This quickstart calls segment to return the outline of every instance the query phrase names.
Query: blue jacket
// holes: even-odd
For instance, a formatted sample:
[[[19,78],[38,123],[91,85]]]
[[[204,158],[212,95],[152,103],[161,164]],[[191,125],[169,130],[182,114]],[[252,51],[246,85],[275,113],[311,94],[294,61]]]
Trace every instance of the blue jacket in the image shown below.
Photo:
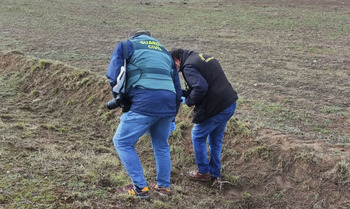
[[[167,117],[176,115],[180,105],[181,101],[181,87],[179,77],[176,68],[175,64],[172,60],[172,66],[168,67],[172,69],[172,78],[174,85],[176,94],[171,91],[167,90],[153,89],[148,89],[135,87],[130,87],[127,92],[132,104],[130,110],[144,115],[156,117]],[[123,51],[123,47],[122,42],[119,42],[112,55],[111,59],[106,75],[109,80],[111,87],[115,86],[117,82],[117,78],[120,72],[120,68],[124,65]],[[130,60],[133,58],[134,52],[133,44],[128,39],[127,43],[128,47],[128,56],[127,63],[130,63]],[[139,63],[133,63],[137,65]]]

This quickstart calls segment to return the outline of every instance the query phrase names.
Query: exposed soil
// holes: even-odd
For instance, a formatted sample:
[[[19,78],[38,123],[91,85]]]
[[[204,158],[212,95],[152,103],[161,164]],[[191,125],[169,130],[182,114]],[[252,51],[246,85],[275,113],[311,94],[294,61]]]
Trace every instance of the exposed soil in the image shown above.
[[[30,0],[16,1],[5,0],[0,7],[0,35],[3,51],[21,51],[8,53],[0,51],[0,208],[242,208],[286,208],[341,209],[350,208],[350,45],[349,21],[350,17],[350,0],[291,0],[157,1],[69,1],[62,3],[51,1]],[[191,182],[185,174],[195,166],[190,134],[191,126],[191,108],[182,107],[176,120],[178,129],[169,137],[172,160],[172,188],[174,195],[166,200],[151,192],[152,199],[148,203],[114,193],[115,189],[130,182],[116,154],[111,139],[119,121],[120,110],[108,111],[102,105],[111,98],[109,85],[104,75],[112,52],[117,42],[126,39],[129,30],[142,26],[150,30],[167,48],[181,47],[209,53],[218,58],[226,73],[240,97],[238,108],[225,136],[222,160],[223,179],[219,182]],[[155,180],[155,164],[151,146],[147,137],[142,137],[137,146],[147,179],[151,182]]]
[[[10,53],[0,56],[0,76],[7,86],[16,79],[21,79],[16,88],[14,97],[6,94],[11,88],[5,87],[6,92],[1,92],[0,125],[2,137],[0,141],[2,149],[1,158],[2,170],[0,174],[4,180],[11,182],[11,174],[16,173],[29,181],[37,175],[46,176],[42,181],[53,178],[49,188],[55,192],[56,196],[53,200],[55,207],[83,207],[81,201],[93,199],[92,206],[100,208],[116,208],[133,207],[135,203],[121,199],[113,199],[115,185],[105,176],[116,171],[106,170],[104,174],[93,181],[81,177],[83,182],[88,181],[91,188],[81,188],[79,194],[71,192],[73,188],[67,186],[68,179],[78,175],[75,167],[85,163],[80,157],[76,159],[55,158],[49,154],[53,146],[58,150],[50,154],[69,156],[79,153],[84,153],[90,157],[98,158],[107,153],[114,153],[110,139],[114,125],[110,127],[102,117],[109,111],[99,108],[101,101],[108,101],[109,87],[104,78],[90,72],[78,70],[60,63],[44,62],[17,54]],[[345,145],[335,145],[313,140],[302,140],[295,136],[285,134],[266,128],[258,129],[254,138],[238,136],[225,137],[223,157],[223,180],[219,182],[201,183],[189,181],[185,176],[187,171],[193,168],[193,152],[190,137],[190,127],[181,127],[177,128],[183,131],[180,140],[173,135],[169,138],[169,143],[174,146],[180,144],[182,150],[180,153],[172,149],[173,166],[172,176],[174,197],[167,203],[169,207],[176,207],[177,198],[182,198],[182,203],[177,206],[181,208],[185,207],[194,208],[200,207],[213,208],[350,208],[350,179],[349,166],[350,158],[349,147]],[[37,203],[25,204],[23,199],[16,204],[13,195],[18,185],[12,181],[13,192],[4,182],[0,190],[2,207],[11,208],[23,204],[29,207],[36,207]],[[149,141],[143,140],[138,149],[151,174],[154,169],[153,161],[147,161],[152,155]],[[97,189],[107,191],[106,198],[88,197],[81,197],[80,193],[89,194]],[[178,160],[180,155],[186,155],[190,161],[185,163]],[[157,202],[157,196],[144,207],[153,207]],[[182,110],[178,119],[190,122]],[[109,120],[121,113],[118,111],[108,116]],[[95,96],[94,100],[89,101],[90,96]],[[71,106],[66,102],[71,101]]]

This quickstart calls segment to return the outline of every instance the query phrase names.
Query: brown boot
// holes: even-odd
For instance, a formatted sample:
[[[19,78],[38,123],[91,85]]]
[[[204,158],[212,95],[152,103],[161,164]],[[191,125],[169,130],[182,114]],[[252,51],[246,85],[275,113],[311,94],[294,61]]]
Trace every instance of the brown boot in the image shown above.
[[[205,174],[201,174],[197,171],[190,171],[189,174],[189,178],[193,180],[200,181],[210,181],[211,179],[211,174],[209,173]]]

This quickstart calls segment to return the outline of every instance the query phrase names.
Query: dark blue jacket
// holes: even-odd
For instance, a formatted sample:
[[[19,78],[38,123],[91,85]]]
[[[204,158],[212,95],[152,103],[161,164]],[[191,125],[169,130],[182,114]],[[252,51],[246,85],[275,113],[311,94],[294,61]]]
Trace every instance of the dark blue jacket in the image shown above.
[[[181,101],[181,87],[179,78],[178,73],[176,69],[175,63],[172,63],[173,66],[168,66],[173,69],[173,81],[175,88],[176,94],[170,91],[166,90],[149,89],[133,88],[133,87],[128,91],[128,95],[131,101],[131,109],[129,110],[145,115],[155,117],[167,117],[171,116],[175,117],[178,111]],[[124,65],[123,51],[123,47],[122,42],[119,42],[112,55],[111,59],[106,75],[109,80],[111,87],[115,86],[117,82],[117,78],[120,72],[120,68]],[[134,53],[133,44],[128,40],[127,42],[128,46],[128,56],[127,63]]]
[[[200,123],[208,118],[216,115],[234,103],[238,98],[237,94],[232,87],[218,61],[212,56],[195,52],[194,51],[184,50],[183,55],[181,59],[180,70],[183,74],[186,82],[189,87],[190,93],[186,98],[186,104],[189,106],[195,106],[194,111],[194,117],[192,122],[196,123]]]

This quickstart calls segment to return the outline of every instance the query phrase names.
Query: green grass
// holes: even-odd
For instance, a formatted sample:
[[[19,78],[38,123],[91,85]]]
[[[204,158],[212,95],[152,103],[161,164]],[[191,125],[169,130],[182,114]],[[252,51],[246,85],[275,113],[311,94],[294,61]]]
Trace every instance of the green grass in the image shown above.
[[[0,77],[0,91],[1,97],[5,98],[9,98],[14,97],[17,95],[17,88],[20,82],[22,82],[24,78],[22,77],[20,73],[13,72],[12,74],[11,74],[7,77]]]
[[[38,0],[25,0],[17,1],[3,0],[0,6],[1,51],[20,51],[27,55],[38,57],[36,61],[31,59],[26,65],[20,60],[14,61],[22,67],[15,71],[3,73],[7,60],[0,61],[0,163],[0,207],[8,208],[94,208],[133,207],[137,205],[143,208],[259,208],[284,207],[283,203],[298,207],[319,206],[312,195],[300,205],[298,201],[291,201],[289,190],[299,188],[295,186],[282,191],[274,180],[276,173],[286,178],[286,182],[296,177],[292,175],[306,163],[321,165],[317,151],[285,147],[281,153],[277,153],[276,144],[269,146],[264,140],[274,143],[275,137],[258,135],[260,129],[265,128],[310,140],[324,141],[349,148],[350,138],[346,130],[349,120],[349,113],[343,103],[348,93],[348,33],[350,29],[348,9],[343,6],[331,7],[300,5],[293,2],[292,6],[283,3],[271,4],[267,1],[249,2],[178,0],[167,2],[159,0],[146,1],[83,1],[79,0],[54,2]],[[141,202],[127,195],[117,195],[112,190],[131,182],[118,158],[111,140],[119,122],[120,111],[107,111],[104,106],[109,88],[107,78],[97,78],[88,71],[92,71],[104,76],[113,50],[118,41],[126,39],[130,30],[135,28],[146,28],[168,48],[181,47],[210,53],[219,60],[240,98],[235,116],[228,122],[222,155],[224,176],[230,184],[222,186],[230,192],[213,189],[211,185],[191,183],[184,177],[187,171],[195,166],[190,134],[193,109],[182,105],[176,120],[177,128],[169,138],[173,168],[172,175],[174,195],[166,200],[156,197],[152,202]],[[345,188],[349,185],[349,160],[340,161],[316,178],[330,181],[339,186],[334,191]],[[154,158],[149,138],[143,137],[136,146],[143,162],[145,177],[151,181],[156,180]],[[266,168],[278,169],[266,174],[258,165],[270,162]],[[317,181],[311,186],[302,180],[301,184],[310,190],[317,190]],[[316,173],[325,167],[309,167]],[[344,155],[340,149],[336,156]]]

